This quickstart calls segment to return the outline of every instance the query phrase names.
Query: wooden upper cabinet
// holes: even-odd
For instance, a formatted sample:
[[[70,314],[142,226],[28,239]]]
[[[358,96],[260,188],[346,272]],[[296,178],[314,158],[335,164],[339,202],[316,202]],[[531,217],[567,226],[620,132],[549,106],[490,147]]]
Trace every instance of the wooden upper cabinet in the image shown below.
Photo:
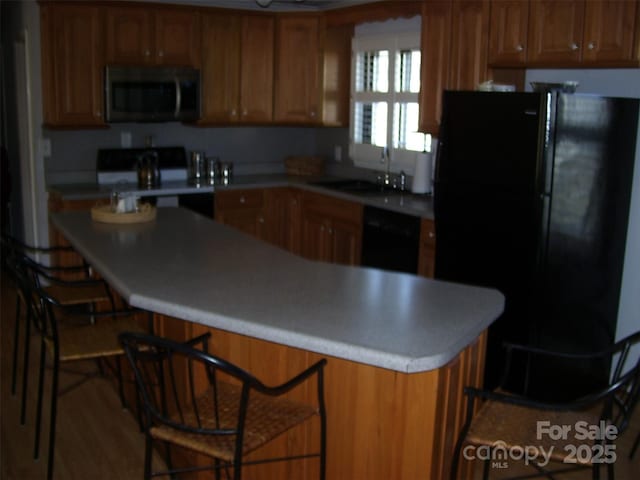
[[[639,7],[639,1],[619,0],[614,1],[602,0],[591,0],[586,2],[584,30],[584,45],[582,51],[582,57],[583,63],[593,63],[599,66],[623,66],[629,61],[631,66],[637,66],[640,59],[639,45],[640,41],[640,20],[636,22],[640,17],[638,11]]]
[[[155,16],[155,46],[156,62],[167,65],[200,67],[200,26],[199,15],[192,9],[173,9],[159,9]]]
[[[270,15],[243,15],[241,22],[240,83],[240,121],[252,123],[271,122],[273,118],[274,57],[275,19]]]
[[[322,124],[329,126],[348,126],[350,122],[351,57],[351,43],[354,29],[353,25],[341,25],[325,28],[324,40],[322,77],[323,75],[322,90]]]
[[[485,81],[487,76],[487,65],[490,5],[488,0],[469,0],[435,1],[427,0],[423,4],[421,49],[422,47],[420,109],[420,131],[436,135],[439,129],[442,106],[442,94],[445,89],[474,90],[480,82]]]
[[[489,64],[504,66],[521,66],[525,64],[527,59],[528,28],[529,16],[529,0],[491,0],[489,45]]]
[[[537,0],[530,2],[530,15],[528,53],[528,65],[542,64],[551,66],[556,65],[560,66],[579,62],[581,58],[585,5],[584,1],[562,0]]]
[[[453,13],[451,71],[451,88],[458,90],[475,90],[478,84],[487,80],[487,63],[489,32],[490,8],[489,0],[454,0],[453,5]]]
[[[274,118],[276,122],[295,123],[316,123],[320,122],[319,107],[320,102],[321,40],[321,19],[319,15],[294,15],[284,14],[277,17],[276,24],[276,38]]]
[[[104,52],[102,19],[102,7],[86,4],[72,4],[50,5],[42,4],[41,9],[41,49],[44,121],[46,125],[54,127],[105,127],[102,113],[103,107],[103,90]]]
[[[442,105],[442,94],[445,89],[449,88],[450,84],[451,41],[452,3],[445,1],[440,2],[427,2],[423,3],[421,42],[421,74],[420,109],[420,131],[437,135],[441,119]]]
[[[201,17],[202,39],[201,45],[202,57],[201,71],[202,83],[202,114],[201,123],[227,123],[239,121],[240,87],[240,39],[241,17],[236,15],[206,13]]]
[[[530,2],[530,14],[528,64],[533,66],[568,67],[574,66],[611,67],[638,66],[640,58],[639,43],[640,25],[637,1],[621,0],[541,0]]]
[[[154,65],[199,66],[200,61],[199,52],[199,19],[195,10],[179,8],[154,8],[130,6],[114,6],[108,8],[106,17],[107,63],[122,65],[140,65],[149,64]]]

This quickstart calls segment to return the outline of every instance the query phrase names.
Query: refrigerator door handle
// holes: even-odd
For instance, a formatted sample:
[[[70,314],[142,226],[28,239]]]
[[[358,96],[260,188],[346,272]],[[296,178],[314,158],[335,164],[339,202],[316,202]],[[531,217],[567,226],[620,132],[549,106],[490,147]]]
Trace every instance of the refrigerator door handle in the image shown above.
[[[544,269],[546,262],[548,252],[548,248],[551,213],[551,195],[547,193],[543,193],[539,194],[541,213],[540,218],[541,218],[537,252],[537,256],[536,265],[537,273],[536,277],[543,283],[545,274]]]

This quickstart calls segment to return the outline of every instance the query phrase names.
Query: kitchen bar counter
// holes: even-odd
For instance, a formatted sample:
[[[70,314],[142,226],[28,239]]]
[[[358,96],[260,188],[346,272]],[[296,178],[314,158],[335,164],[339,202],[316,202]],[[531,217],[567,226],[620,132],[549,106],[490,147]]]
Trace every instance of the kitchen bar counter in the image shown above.
[[[269,385],[279,384],[321,358],[328,358],[324,379],[327,419],[327,480],[367,480],[447,478],[457,431],[466,408],[463,386],[482,386],[487,328],[503,309],[503,296],[497,291],[436,281],[412,275],[308,261],[184,209],[162,208],[153,222],[127,225],[93,223],[88,212],[65,212],[52,214],[53,223],[108,282],[133,305],[156,312],[156,333],[181,341],[211,331],[211,351],[249,371]],[[257,456],[285,456],[319,448],[317,422],[286,433]],[[318,479],[318,460],[306,460],[257,466],[245,473],[255,480],[279,478],[310,480]],[[293,398],[315,403],[313,387],[289,393]],[[467,463],[462,478],[472,478]]]
[[[161,208],[155,221],[130,225],[103,224],[92,221],[88,212],[65,212],[52,215],[53,223],[70,242],[131,305],[174,317],[323,354],[408,373],[436,369],[446,364],[483,332],[502,311],[504,298],[498,291],[436,281],[412,275],[310,261],[276,248],[198,215],[180,208]]]
[[[161,196],[184,195],[219,191],[242,188],[265,188],[290,186],[313,191],[364,204],[408,214],[424,218],[433,219],[432,197],[424,195],[415,195],[409,192],[404,193],[394,192],[387,194],[357,194],[338,191],[311,184],[320,179],[325,180],[336,177],[321,177],[321,178],[280,174],[257,174],[253,175],[236,175],[230,184],[217,183],[213,185],[205,183],[195,185],[185,180],[177,181],[163,181],[158,188],[139,190],[134,182],[123,187],[128,191],[133,191],[142,196]],[[109,185],[99,185],[95,183],[65,184],[48,186],[49,193],[57,195],[63,200],[109,199],[113,186]]]

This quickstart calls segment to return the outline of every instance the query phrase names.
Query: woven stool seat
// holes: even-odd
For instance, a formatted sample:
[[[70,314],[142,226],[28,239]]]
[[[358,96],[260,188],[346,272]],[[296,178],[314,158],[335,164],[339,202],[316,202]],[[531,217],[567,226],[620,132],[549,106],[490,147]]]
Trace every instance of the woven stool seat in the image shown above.
[[[87,285],[74,285],[72,289],[65,285],[52,285],[48,286],[43,289],[48,295],[56,299],[62,305],[68,306],[85,304],[94,302],[107,301],[111,301],[103,284],[91,284]]]
[[[307,405],[297,403],[281,398],[268,396],[252,391],[247,412],[243,443],[243,454],[246,454],[265,444],[282,433],[318,413],[317,409]],[[234,460],[236,435],[203,435],[185,432],[163,425],[151,428],[150,432],[153,437],[159,440],[169,441],[176,444],[210,456],[229,461]],[[208,393],[198,398],[197,405],[202,421],[202,429],[232,429],[236,427],[241,391],[241,387],[225,382],[217,382],[219,423],[215,423],[214,402],[212,394]],[[196,417],[192,412],[184,414],[183,423],[196,426]]]
[[[95,324],[71,327],[63,329],[63,334],[59,338],[59,357],[61,362],[109,357],[124,355],[124,350],[118,339],[118,335],[122,332],[135,332],[144,333],[145,331],[133,317],[125,317],[113,319],[104,319]],[[47,346],[52,350],[53,346],[51,339],[47,339]]]
[[[231,468],[233,480],[241,480],[244,465],[319,458],[319,480],[324,480],[326,468],[326,413],[324,405],[323,372],[326,360],[322,359],[287,381],[276,386],[267,386],[248,372],[226,360],[209,353],[208,346],[209,332],[183,343],[157,336],[123,332],[120,338],[135,375],[145,410],[145,480],[157,475],[171,475],[186,471],[215,470],[217,479],[223,468],[228,475]],[[313,443],[287,444],[287,452],[277,456],[265,449],[262,458],[252,458],[247,462],[244,457],[294,427],[303,423],[318,423],[319,442],[317,450]],[[199,453],[213,459],[213,464],[172,467],[170,450],[173,446]],[[167,469],[161,472],[151,472],[151,451],[153,442],[166,445]],[[312,398],[303,403],[291,399],[290,393],[297,388],[306,391],[305,381],[312,385]],[[185,376],[175,372],[189,372]]]
[[[500,387],[493,390],[483,390],[470,386],[463,388],[467,399],[466,417],[459,433],[449,474],[450,480],[458,480],[459,460],[484,460],[483,479],[487,480],[493,464],[497,462],[505,468],[514,460],[536,473],[512,478],[553,478],[558,475],[587,468],[591,469],[593,478],[599,478],[601,468],[606,468],[608,480],[614,479],[616,441],[628,426],[631,415],[640,396],[640,361],[629,353],[640,344],[640,330],[599,351],[589,353],[557,352],[530,346],[507,343],[505,369]],[[530,389],[531,369],[541,357],[548,366],[551,358],[561,362],[572,361],[586,366],[591,361],[606,362],[613,366],[609,382],[603,385],[595,380],[588,391],[577,393],[568,399],[550,388],[558,383],[549,382],[549,389],[543,396]],[[516,392],[507,388],[511,372],[522,380],[521,388]],[[486,447],[481,451],[473,447]]]
[[[575,433],[573,430],[564,438],[554,440],[547,434],[538,435],[538,422],[542,421],[549,422],[549,425],[569,425],[573,429],[576,423],[585,421],[589,425],[598,425],[601,409],[591,408],[586,411],[557,411],[532,408],[507,403],[495,402],[485,402],[474,418],[466,438],[467,443],[476,445],[499,446],[508,450],[513,448],[532,447],[543,449],[547,452],[552,452],[550,458],[555,461],[564,462],[572,450],[566,447],[577,443],[574,437]],[[586,440],[581,440],[580,444],[587,444]]]

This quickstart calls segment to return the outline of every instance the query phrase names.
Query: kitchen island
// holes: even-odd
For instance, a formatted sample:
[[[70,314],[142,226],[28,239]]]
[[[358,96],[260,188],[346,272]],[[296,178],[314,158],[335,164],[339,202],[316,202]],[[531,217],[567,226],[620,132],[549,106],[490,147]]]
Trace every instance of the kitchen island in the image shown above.
[[[430,280],[412,275],[308,261],[181,208],[164,208],[152,222],[126,225],[92,222],[89,212],[65,212],[52,215],[52,223],[130,305],[156,312],[158,333],[178,339],[212,330],[212,351],[244,367],[268,383],[279,382],[323,356],[329,359],[326,375],[326,396],[328,416],[327,479],[441,478],[449,468],[450,454],[464,404],[460,386],[482,383],[485,330],[503,310],[503,297],[498,291]],[[315,478],[317,466],[311,460],[253,471],[251,478]],[[289,434],[273,448],[286,450],[296,444],[316,442],[312,427]]]

